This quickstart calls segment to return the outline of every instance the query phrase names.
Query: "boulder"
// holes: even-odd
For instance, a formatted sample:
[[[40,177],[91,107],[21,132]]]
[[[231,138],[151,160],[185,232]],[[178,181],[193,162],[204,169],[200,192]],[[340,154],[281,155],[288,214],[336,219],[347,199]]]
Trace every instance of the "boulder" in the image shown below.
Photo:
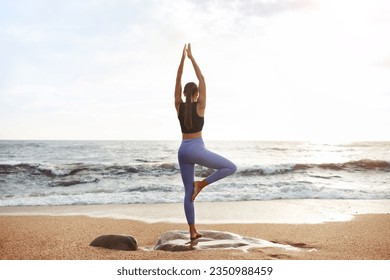
[[[120,250],[131,251],[136,251],[138,248],[138,243],[135,237],[131,236],[123,235],[102,235],[94,239],[90,244],[90,246],[107,248],[108,249]]]
[[[213,250],[224,249],[236,249],[246,251],[256,248],[279,248],[287,250],[300,250],[297,248],[289,245],[279,244],[265,240],[248,237],[229,232],[208,230],[198,231],[204,236],[191,242],[188,231],[173,230],[162,234],[154,246],[154,250],[174,251],[204,250],[215,249]]]

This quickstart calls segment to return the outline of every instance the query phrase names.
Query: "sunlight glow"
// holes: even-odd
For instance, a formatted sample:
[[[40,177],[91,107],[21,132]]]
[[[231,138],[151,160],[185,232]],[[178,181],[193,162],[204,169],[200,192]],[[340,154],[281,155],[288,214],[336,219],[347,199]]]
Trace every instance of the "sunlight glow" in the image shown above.
[[[0,139],[179,139],[180,133],[173,104],[174,82],[182,48],[185,43],[191,42],[196,59],[206,79],[208,98],[204,137],[212,139],[260,140],[303,140],[335,142],[353,140],[390,140],[390,85],[388,81],[390,74],[390,36],[386,36],[390,28],[390,2],[383,0],[364,1],[332,0],[221,1],[169,0],[124,2],[91,1],[54,5],[45,0],[38,5],[26,1],[24,8],[11,1],[0,4],[0,10],[8,10],[0,22],[0,41],[2,48],[2,66],[0,84]],[[183,83],[196,80],[191,64],[187,59],[184,70]]]

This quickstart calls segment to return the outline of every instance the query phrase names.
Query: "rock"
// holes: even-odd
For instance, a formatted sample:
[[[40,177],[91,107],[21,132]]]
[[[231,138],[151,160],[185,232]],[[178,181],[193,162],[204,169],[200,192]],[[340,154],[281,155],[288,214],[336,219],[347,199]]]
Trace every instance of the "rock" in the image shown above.
[[[190,243],[189,232],[176,230],[167,232],[161,235],[154,247],[155,250],[173,251],[171,252],[180,251],[198,250],[207,249],[239,249],[245,251],[254,248],[274,247],[289,250],[298,250],[300,249],[293,246],[283,244],[279,244],[265,240],[247,237],[228,232],[214,231],[209,230],[207,231],[199,231],[203,236]]]
[[[165,233],[161,235],[156,244],[154,247],[154,250],[172,251],[172,252],[193,250],[193,246],[188,245],[189,239],[189,234],[183,231],[171,231]]]
[[[102,235],[93,240],[90,244],[90,246],[107,248],[108,249],[120,250],[131,251],[136,251],[138,248],[138,243],[135,237],[131,236],[121,235]]]

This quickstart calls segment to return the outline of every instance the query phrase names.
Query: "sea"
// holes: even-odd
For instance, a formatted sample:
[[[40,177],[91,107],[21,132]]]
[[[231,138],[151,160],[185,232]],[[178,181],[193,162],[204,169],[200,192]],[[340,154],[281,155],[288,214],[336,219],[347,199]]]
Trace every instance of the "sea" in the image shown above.
[[[117,204],[146,204],[177,203],[183,201],[184,191],[177,159],[177,152],[181,141],[14,141],[2,140],[0,144],[0,206],[76,205]],[[197,198],[197,201],[249,201],[295,199],[352,199],[375,200],[390,199],[390,142],[360,142],[332,144],[305,142],[253,141],[209,141],[205,138],[206,148],[223,156],[234,162],[238,168],[236,173],[206,187]],[[204,167],[195,166],[195,179],[202,179],[215,171]]]

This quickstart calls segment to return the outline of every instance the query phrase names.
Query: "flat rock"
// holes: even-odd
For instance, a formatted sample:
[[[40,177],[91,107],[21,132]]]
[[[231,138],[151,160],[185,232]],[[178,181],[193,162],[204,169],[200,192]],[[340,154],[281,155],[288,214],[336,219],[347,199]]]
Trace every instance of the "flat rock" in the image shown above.
[[[94,239],[90,244],[90,246],[107,248],[108,249],[120,250],[131,251],[136,251],[138,248],[138,243],[135,237],[131,236],[123,235],[102,235]]]
[[[154,250],[174,251],[181,251],[213,249],[237,249],[246,251],[253,248],[279,248],[287,250],[300,250],[299,248],[289,245],[275,243],[265,240],[247,237],[228,232],[206,230],[204,231],[198,231],[204,236],[194,241],[190,242],[189,233],[185,231],[176,230],[167,232],[161,235],[154,247]]]

